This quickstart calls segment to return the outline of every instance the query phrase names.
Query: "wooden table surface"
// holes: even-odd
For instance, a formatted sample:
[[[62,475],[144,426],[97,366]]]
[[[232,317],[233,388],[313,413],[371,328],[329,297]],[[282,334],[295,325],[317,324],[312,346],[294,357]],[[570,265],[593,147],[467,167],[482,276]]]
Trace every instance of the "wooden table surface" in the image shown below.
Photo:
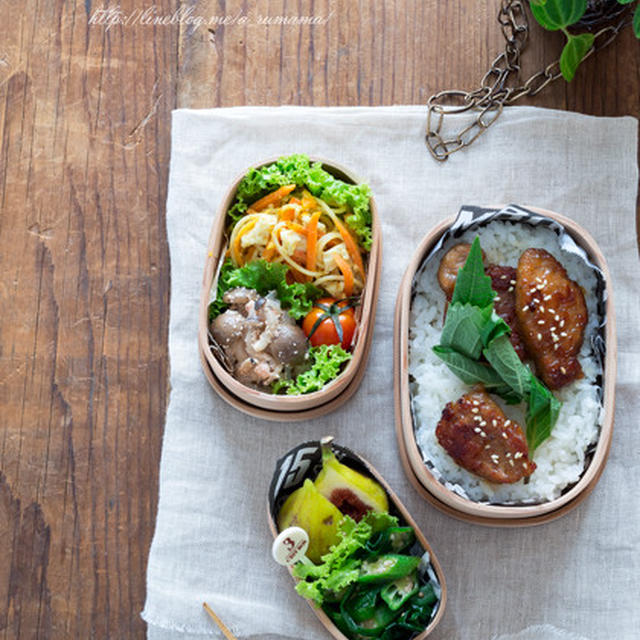
[[[139,614],[144,604],[146,560],[154,528],[163,424],[168,395],[167,333],[170,286],[165,207],[170,148],[170,112],[177,107],[211,107],[247,104],[358,105],[423,104],[432,93],[449,88],[475,88],[490,62],[504,45],[496,17],[500,0],[263,0],[122,2],[105,15],[93,0],[0,0],[0,293],[3,310],[0,319],[0,626],[4,638],[140,638],[146,631]],[[615,43],[584,64],[571,86],[560,80],[528,103],[601,116],[640,115],[640,47],[628,28]],[[534,26],[523,63],[525,75],[558,57],[562,38]],[[317,25],[276,25],[278,15],[319,17]],[[231,17],[227,25],[216,24],[224,15]],[[169,24],[152,24],[165,15]]]

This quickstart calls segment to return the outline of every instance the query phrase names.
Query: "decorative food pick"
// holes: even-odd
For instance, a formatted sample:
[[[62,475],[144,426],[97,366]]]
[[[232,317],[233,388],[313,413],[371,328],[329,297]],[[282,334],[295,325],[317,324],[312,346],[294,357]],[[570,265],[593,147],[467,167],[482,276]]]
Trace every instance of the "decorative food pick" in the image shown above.
[[[272,556],[277,563],[285,566],[292,567],[298,562],[311,563],[305,554],[309,546],[309,536],[305,530],[300,527],[292,526],[281,531],[274,541],[272,547]]]

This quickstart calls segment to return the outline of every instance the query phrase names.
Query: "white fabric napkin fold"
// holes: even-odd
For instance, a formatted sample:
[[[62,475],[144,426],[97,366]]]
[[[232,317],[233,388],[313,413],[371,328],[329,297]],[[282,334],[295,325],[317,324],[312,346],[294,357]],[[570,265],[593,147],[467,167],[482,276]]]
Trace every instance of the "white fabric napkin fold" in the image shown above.
[[[147,600],[143,614],[150,639],[222,637],[201,607],[206,600],[237,637],[325,639],[329,636],[294,590],[288,572],[271,560],[265,496],[277,457],[299,442],[329,434],[373,463],[396,491],[428,537],[444,569],[450,591],[446,615],[432,636],[434,640],[483,640],[540,625],[590,640],[631,639],[639,628],[640,502],[637,498],[640,443],[640,362],[638,263],[635,228],[637,172],[637,121],[632,118],[600,118],[528,107],[510,108],[472,147],[440,165],[430,157],[424,143],[425,109],[413,106],[370,108],[239,108],[174,111],[167,220],[171,259],[170,354],[172,388],[162,450],[159,509],[147,570]],[[403,474],[395,439],[391,377],[393,312],[398,285],[415,247],[432,226],[465,204],[500,204],[538,205],[572,217],[594,235],[608,261],[613,277],[619,348],[616,423],[608,465],[594,493],[573,512],[547,525],[522,529],[493,529],[461,523],[436,511],[413,490]],[[226,405],[211,389],[202,373],[197,350],[198,302],[208,235],[217,205],[230,182],[248,166],[264,158],[299,152],[335,160],[368,181],[378,202],[383,232],[383,268],[373,345],[365,378],[356,396],[341,409],[323,418],[296,424],[278,424],[251,418]]]

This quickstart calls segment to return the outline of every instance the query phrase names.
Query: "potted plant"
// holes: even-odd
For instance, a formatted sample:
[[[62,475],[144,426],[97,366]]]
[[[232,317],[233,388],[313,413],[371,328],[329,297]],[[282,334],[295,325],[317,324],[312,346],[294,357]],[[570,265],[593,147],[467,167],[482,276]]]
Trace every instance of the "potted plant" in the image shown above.
[[[625,5],[637,2],[633,17],[633,26],[636,37],[640,38],[640,3],[635,0],[530,0],[531,11],[535,19],[543,28],[553,31],[562,31],[567,39],[560,58],[560,69],[565,80],[571,81],[579,65],[594,44],[595,36],[589,30],[594,24],[600,24],[617,16],[626,9]]]

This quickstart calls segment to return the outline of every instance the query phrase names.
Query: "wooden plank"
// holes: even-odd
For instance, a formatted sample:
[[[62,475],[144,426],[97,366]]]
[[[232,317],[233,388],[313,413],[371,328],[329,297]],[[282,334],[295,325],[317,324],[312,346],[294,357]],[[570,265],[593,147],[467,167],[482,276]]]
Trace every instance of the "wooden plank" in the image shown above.
[[[92,2],[33,1],[0,3],[0,54],[4,61],[0,78],[0,265],[3,313],[0,319],[0,400],[4,419],[0,428],[0,537],[5,561],[0,564],[0,628],[6,638],[141,637],[145,627],[138,615],[144,600],[146,559],[154,524],[160,444],[167,393],[166,349],[169,279],[164,210],[169,149],[168,122],[174,102],[176,30],[130,31],[89,27],[86,18]]]

